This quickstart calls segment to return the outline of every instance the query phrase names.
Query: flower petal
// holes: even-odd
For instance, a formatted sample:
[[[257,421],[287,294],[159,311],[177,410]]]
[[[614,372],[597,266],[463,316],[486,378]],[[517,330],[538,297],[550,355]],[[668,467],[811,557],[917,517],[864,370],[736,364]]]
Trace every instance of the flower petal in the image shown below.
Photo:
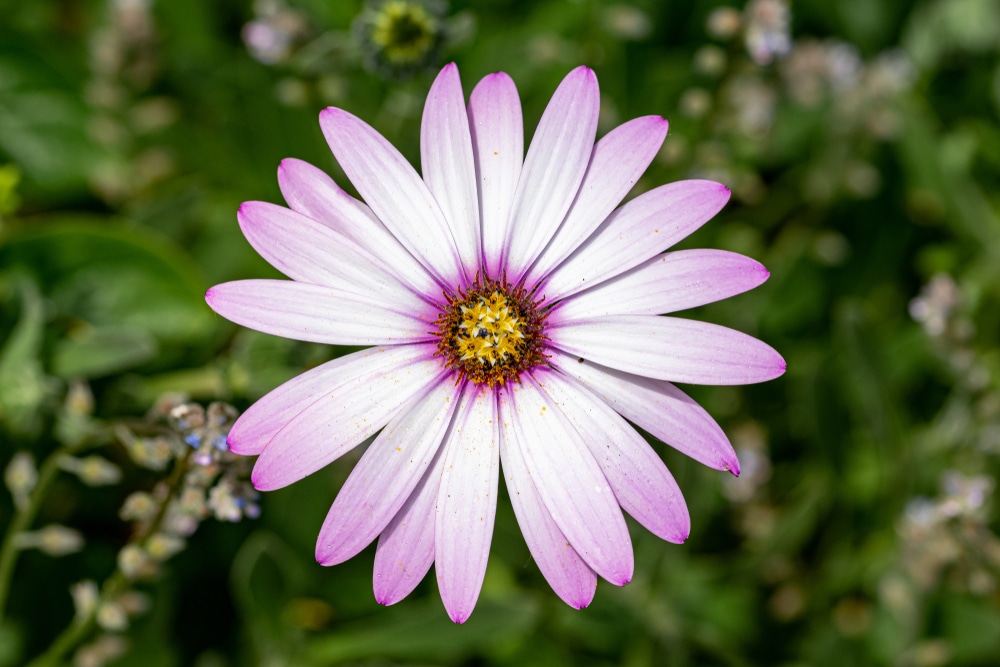
[[[670,383],[621,372],[553,350],[549,358],[550,363],[565,374],[574,377],[605,400],[614,410],[658,439],[697,461],[714,469],[731,471],[738,476],[740,468],[735,452],[724,432],[704,408]]]
[[[570,354],[626,372],[658,379],[684,383],[716,385],[749,384],[773,379],[785,373],[785,361],[772,347],[750,336],[722,326],[682,318],[640,315],[620,315],[570,322],[552,321],[547,331],[553,345]]]
[[[501,72],[489,75],[482,79],[472,92],[468,107],[468,113],[474,153],[480,201],[484,269],[490,277],[499,278],[502,267],[503,250],[509,233],[510,211],[522,166],[524,154],[522,111],[517,89],[510,77]]]
[[[336,382],[327,387],[322,393],[274,435],[257,460],[252,476],[253,485],[260,490],[273,490],[290,484],[322,468],[376,432],[397,415],[402,408],[417,395],[424,393],[441,375],[440,361],[434,357],[436,349],[434,345],[412,345],[387,348],[383,351],[372,351],[371,356],[358,358],[351,365],[341,368]]]
[[[467,275],[474,276],[480,266],[480,227],[478,194],[470,131],[470,125],[457,65],[450,63],[443,68],[430,88],[424,107],[421,128],[421,164],[425,183],[439,205],[449,226]]]
[[[256,455],[261,453],[277,432],[326,392],[334,390],[344,382],[343,378],[362,372],[372,372],[372,364],[379,364],[384,368],[390,368],[396,365],[400,355],[408,356],[415,353],[425,357],[429,352],[419,346],[396,346],[365,349],[327,362],[287,381],[258,400],[239,416],[227,435],[227,444],[233,452],[242,455]]]
[[[381,270],[383,261],[369,253],[346,236],[308,217],[283,207],[263,202],[246,202],[239,208],[238,219],[244,235],[257,252],[273,266],[293,280],[335,288],[342,291],[373,296],[399,303],[418,303],[416,295],[392,276]]]
[[[506,245],[506,269],[512,284],[517,284],[527,269],[539,255],[552,237],[576,196],[590,160],[595,138],[599,108],[599,91],[595,73],[587,67],[577,67],[565,77],[549,102],[532,139],[514,197]]]
[[[380,266],[402,282],[409,285],[418,293],[430,297],[440,294],[441,288],[431,275],[400,243],[375,216],[368,206],[347,194],[323,171],[304,161],[288,158],[281,162],[278,172],[279,185],[286,201],[291,209],[311,218],[349,238],[373,256],[380,258]]]
[[[512,425],[516,419],[508,395],[501,395],[499,403],[501,422],[500,454],[506,483],[512,507],[530,552],[543,575],[558,596],[573,608],[579,609],[589,606],[595,593],[597,582],[596,574],[582,559],[556,524],[538,492],[525,463],[520,447],[511,440],[517,437],[513,432]]]
[[[623,314],[636,315],[654,315],[684,310],[727,298],[754,288],[764,282],[769,276],[768,271],[757,261],[735,253],[719,250],[680,250],[659,255],[629,271],[573,296],[556,306],[562,321]]]
[[[683,543],[690,534],[690,517],[681,491],[666,466],[645,440],[606,403],[578,384],[576,380],[561,374],[551,374],[545,384],[545,391],[559,406],[581,434],[589,434],[583,439],[600,466],[617,500],[624,510],[654,534],[670,542]]]
[[[612,213],[580,247],[549,274],[540,292],[550,300],[556,300],[600,283],[632,268],[661,252],[690,234],[718,213],[729,199],[730,191],[725,186],[711,181],[687,180],[661,186],[630,201]]]
[[[444,448],[440,446],[425,474],[402,507],[380,535],[375,555],[373,575],[373,589],[377,603],[388,606],[394,604],[409,595],[425,576],[434,562],[435,552],[435,517],[438,495],[441,484],[441,461]]]
[[[440,594],[451,619],[462,624],[471,615],[479,595],[485,574],[493,532],[496,509],[499,467],[499,428],[495,393],[470,382],[466,385],[451,434],[447,442],[436,516],[435,566]]]
[[[316,547],[316,560],[323,565],[333,565],[351,558],[373,541],[400,510],[428,469],[451,424],[457,403],[455,386],[450,377],[440,377],[429,391],[418,396],[395,418],[389,423],[364,454],[338,494],[321,528]]]
[[[240,325],[266,333],[296,340],[341,345],[370,345],[429,341],[434,335],[428,333],[436,316],[436,308],[415,298],[409,303],[391,303],[366,295],[353,294],[328,287],[290,281],[256,279],[230,282],[217,285],[207,290],[206,301],[216,313]]]
[[[633,554],[628,532],[620,507],[596,461],[583,441],[593,434],[583,435],[573,426],[559,407],[544,390],[553,375],[553,371],[542,368],[534,371],[533,377],[522,379],[520,387],[511,397],[513,421],[510,426],[511,444],[519,448],[538,492],[559,528],[583,560],[601,576],[617,586],[630,582],[633,572]]]
[[[321,127],[331,149],[350,180],[377,216],[410,253],[445,285],[456,285],[464,275],[454,238],[438,204],[419,175],[400,153],[368,124],[347,112],[330,106],[320,114]]]
[[[526,285],[534,285],[576,249],[621,202],[642,175],[659,150],[667,134],[668,122],[660,116],[647,116],[634,119],[617,127],[597,142],[587,170],[575,200],[557,232],[527,274]]]

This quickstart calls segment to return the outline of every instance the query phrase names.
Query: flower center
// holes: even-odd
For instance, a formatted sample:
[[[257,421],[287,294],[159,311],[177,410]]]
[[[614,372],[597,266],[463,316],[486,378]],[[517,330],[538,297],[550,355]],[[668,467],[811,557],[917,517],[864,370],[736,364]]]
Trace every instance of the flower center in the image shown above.
[[[490,386],[501,385],[517,381],[520,373],[544,362],[542,326],[544,315],[523,288],[512,288],[504,282],[487,279],[483,281],[477,278],[475,283],[457,296],[447,296],[448,303],[437,318],[438,351],[448,366],[455,369],[474,382]]]

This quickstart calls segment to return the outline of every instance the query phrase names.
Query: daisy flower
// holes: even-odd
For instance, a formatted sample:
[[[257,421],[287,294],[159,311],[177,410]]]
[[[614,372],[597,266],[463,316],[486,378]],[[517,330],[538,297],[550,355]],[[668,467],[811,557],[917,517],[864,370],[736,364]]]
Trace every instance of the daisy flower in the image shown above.
[[[315,556],[323,566],[344,562],[376,540],[373,589],[378,602],[391,605],[409,594],[434,564],[442,601],[453,621],[465,622],[476,604],[488,560],[501,471],[522,533],[539,568],[558,596],[577,609],[591,603],[598,576],[618,586],[633,576],[633,552],[623,512],[666,541],[681,543],[691,528],[685,501],[671,473],[630,422],[705,465],[738,474],[738,461],[724,433],[707,412],[671,383],[740,384],[769,380],[784,373],[785,363],[773,348],[744,334],[704,322],[661,316],[738,294],[762,283],[769,273],[751,258],[717,250],[664,251],[712,218],[729,200],[729,189],[713,181],[691,180],[663,185],[618,206],[657,153],[667,133],[667,122],[659,116],[640,117],[615,128],[595,144],[599,105],[598,83],[592,70],[580,66],[565,77],[547,106],[525,156],[520,101],[513,81],[504,73],[490,74],[475,87],[466,106],[457,67],[450,63],[437,77],[428,94],[421,127],[422,176],[374,129],[347,111],[330,107],[320,114],[320,126],[337,160],[365,203],[346,194],[322,170],[290,158],[279,166],[279,185],[289,208],[262,202],[244,203],[237,216],[249,244],[291,280],[245,280],[216,285],[205,295],[210,306],[228,320],[272,335],[336,345],[371,346],[310,370],[265,395],[241,416],[228,435],[232,452],[258,456],[251,479],[258,490],[282,489],[373,438],[335,499],[319,534]]]

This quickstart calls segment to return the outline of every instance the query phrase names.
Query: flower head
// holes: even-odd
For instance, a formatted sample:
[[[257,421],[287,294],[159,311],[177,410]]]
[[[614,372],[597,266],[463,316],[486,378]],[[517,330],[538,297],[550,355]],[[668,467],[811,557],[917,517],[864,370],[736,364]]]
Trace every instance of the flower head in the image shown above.
[[[443,19],[447,4],[439,0],[369,0],[364,10],[356,20],[354,30],[363,53],[366,67],[387,76],[405,78],[424,70],[436,61],[445,39],[445,25]]]
[[[767,380],[782,374],[786,364],[772,348],[733,329],[660,315],[708,303],[754,288],[769,276],[758,262],[726,251],[694,250],[662,253],[715,215],[728,200],[729,190],[716,182],[693,180],[661,186],[618,206],[657,153],[668,129],[666,120],[652,115],[627,122],[595,143],[599,98],[595,74],[583,66],[572,71],[556,90],[524,155],[520,100],[512,80],[503,73],[489,75],[476,86],[466,107],[457,68],[448,64],[436,79],[426,101],[421,132],[422,177],[383,137],[351,113],[330,107],[321,113],[320,124],[334,155],[366,203],[353,199],[320,170],[298,160],[284,160],[277,175],[289,208],[258,202],[244,203],[237,218],[250,244],[292,281],[248,280],[217,285],[205,296],[214,310],[237,323],[276,335],[331,344],[372,346],[308,371],[267,394],[241,416],[228,435],[232,452],[259,456],[251,478],[259,491],[280,488],[310,475],[377,433],[337,497],[320,532],[315,554],[327,566],[349,559],[378,538],[373,585],[378,602],[390,605],[409,594],[434,563],[442,599],[455,622],[469,618],[482,585],[492,534],[501,468],[518,521],[535,561],[559,597],[577,609],[591,603],[598,575],[619,586],[632,579],[633,555],[622,509],[655,534],[671,542],[684,542],[691,526],[683,497],[668,469],[626,419],[704,464],[738,474],[739,465],[728,439],[709,414],[671,383],[738,384]]]

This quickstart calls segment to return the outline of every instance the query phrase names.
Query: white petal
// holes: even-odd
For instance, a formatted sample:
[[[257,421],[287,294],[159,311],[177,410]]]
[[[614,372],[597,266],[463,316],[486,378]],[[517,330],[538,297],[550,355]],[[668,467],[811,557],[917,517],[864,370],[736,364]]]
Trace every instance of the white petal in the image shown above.
[[[781,356],[770,346],[746,334],[714,324],[672,317],[639,315],[621,315],[560,323],[557,311],[551,318],[547,332],[554,346],[572,355],[627,372],[657,379],[684,383],[718,385],[749,384],[773,379],[785,373],[785,363]]]
[[[507,243],[507,273],[512,284],[516,284],[552,237],[576,196],[593,151],[599,108],[599,91],[596,77],[590,68],[578,67],[568,74],[554,93],[539,123],[528,151],[515,194]]]
[[[516,87],[509,76],[501,72],[486,76],[474,89],[470,98],[468,111],[479,188],[482,226],[483,259],[487,275],[494,278],[500,277],[506,239],[509,233],[510,211],[522,166],[524,153],[522,111]]]
[[[261,490],[273,490],[290,484],[322,468],[372,435],[397,415],[403,406],[440,379],[442,373],[440,361],[434,357],[435,348],[431,345],[414,345],[389,348],[358,363],[351,374],[344,368],[340,381],[328,388],[275,435],[257,460],[252,477],[255,487]]]
[[[690,234],[718,213],[728,200],[730,192],[724,185],[709,181],[691,180],[673,183],[659,187],[635,198],[613,212],[573,254],[550,273],[539,293],[554,301],[602,282],[634,267],[665,250]]]
[[[382,269],[382,261],[344,235],[308,217],[283,207],[263,202],[246,202],[239,208],[238,219],[245,237],[263,258],[287,276],[297,281],[330,287],[346,292],[377,296],[378,300],[402,303],[416,303],[417,294]]]
[[[276,388],[261,398],[243,412],[231,428],[227,438],[228,447],[234,452],[243,455],[259,455],[276,433],[328,391],[334,391],[348,378],[360,373],[380,372],[376,368],[387,369],[404,362],[414,353],[426,358],[433,354],[431,347],[409,346],[399,346],[390,348],[384,347],[366,349],[334,359],[295,377]]]
[[[402,413],[391,421],[363,455],[338,494],[321,528],[316,547],[316,560],[323,565],[333,565],[351,558],[373,541],[400,510],[428,469],[451,424],[457,403],[455,386],[451,378],[440,378],[427,394],[415,398]]]
[[[485,574],[493,532],[496,508],[499,467],[499,429],[495,392],[470,382],[466,386],[453,428],[447,443],[438,502],[436,525],[436,572],[440,594],[451,619],[462,624],[471,615],[479,595]]]
[[[575,200],[555,235],[528,273],[525,284],[531,287],[574,251],[620,203],[636,183],[657,153],[667,133],[668,122],[659,116],[648,116],[634,119],[614,129],[597,142],[586,173]]]
[[[461,83],[456,65],[452,63],[443,68],[432,85],[426,100],[421,127],[421,162],[424,180],[439,205],[450,228],[467,275],[474,276],[479,269],[480,259],[480,231],[479,204],[470,130]]]
[[[601,576],[617,586],[630,582],[633,572],[633,555],[627,528],[618,503],[597,463],[584,442],[585,437],[577,431],[560,408],[542,389],[554,372],[546,369],[536,369],[533,376],[523,379],[518,390],[512,393],[513,416],[511,445],[518,447],[537,490],[552,517],[580,557]]]
[[[719,250],[683,250],[659,255],[629,271],[573,296],[558,305],[560,319],[564,321],[622,314],[640,315],[645,314],[653,315],[674,312],[724,299],[751,289],[763,283],[769,275],[766,269],[756,261],[735,253]]]
[[[206,292],[206,301],[215,312],[233,322],[258,331],[296,340],[339,345],[371,345],[428,341],[436,337],[431,332],[438,310],[413,295],[410,303],[384,303],[369,295],[353,294],[327,287],[291,281],[258,279],[237,281],[216,285]]]
[[[279,185],[286,201],[293,210],[309,217],[348,237],[371,255],[379,258],[383,269],[427,298],[440,299],[441,286],[431,275],[400,243],[377,218],[368,206],[347,194],[325,172],[303,161],[289,158],[281,162],[278,172]]]
[[[565,374],[573,376],[603,399],[620,414],[665,443],[706,466],[739,474],[739,464],[732,446],[723,431],[707,411],[671,383],[621,372],[553,350],[549,362]]]
[[[400,242],[444,285],[458,285],[465,276],[453,236],[439,206],[423,181],[402,155],[369,125],[346,111],[331,107],[324,110],[320,116],[321,127],[331,149],[350,180],[377,216]]]
[[[643,438],[605,402],[567,376],[552,373],[545,382],[545,391],[560,407],[581,434],[605,476],[621,507],[646,528],[663,539],[677,543],[685,542],[690,532],[690,517],[682,493],[666,466]]]
[[[502,466],[511,503],[520,528],[531,554],[543,575],[558,596],[569,605],[577,609],[587,607],[593,599],[597,583],[596,573],[582,559],[556,524],[540,496],[524,461],[520,446],[510,441],[517,437],[513,432],[512,425],[516,418],[508,395],[500,395],[501,434],[500,445]]]
[[[409,595],[425,576],[434,562],[435,542],[435,516],[441,477],[441,462],[443,447],[439,447],[435,456],[420,482],[404,504],[379,537],[373,568],[373,590],[377,603],[385,605],[392,605]]]

